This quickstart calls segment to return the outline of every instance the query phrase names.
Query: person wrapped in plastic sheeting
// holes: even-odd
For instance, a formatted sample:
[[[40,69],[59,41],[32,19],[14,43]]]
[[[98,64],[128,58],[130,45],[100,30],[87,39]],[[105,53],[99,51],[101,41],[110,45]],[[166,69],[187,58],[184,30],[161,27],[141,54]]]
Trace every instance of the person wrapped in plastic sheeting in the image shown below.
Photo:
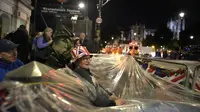
[[[8,89],[8,95],[0,106],[0,111],[5,112],[28,112],[26,111],[33,112],[90,112],[94,112],[95,106],[93,102],[94,101],[98,102],[102,102],[102,99],[97,98],[102,98],[99,93],[102,91],[99,86],[98,88],[92,84],[88,81],[87,81],[79,75],[75,73],[70,69],[66,67],[66,68],[55,70],[45,65],[41,64],[37,62],[33,62],[13,72],[7,78],[10,80],[17,80],[22,83],[17,82],[13,82],[14,84],[9,87],[5,87],[0,82],[0,91],[2,87]],[[37,68],[33,71],[30,72],[34,73],[28,78],[20,77],[16,77],[14,76],[19,74],[17,73],[29,73],[30,70],[26,71],[27,68]],[[41,77],[37,77],[38,80],[35,79],[35,77],[31,77],[35,74],[40,74],[38,71],[42,73]],[[12,84],[12,82],[8,82],[5,86]],[[17,109],[17,111],[10,111],[10,109]],[[104,94],[102,92],[102,97]]]
[[[95,87],[97,93],[96,93],[97,95],[95,99],[94,98],[92,102],[95,106],[100,107],[115,106],[122,105],[126,103],[124,100],[117,98],[114,94],[110,93],[104,89],[99,85],[94,77],[91,73],[89,69],[90,61],[90,54],[86,48],[87,47],[82,46],[78,46],[72,50],[72,54],[75,62],[77,65],[78,66],[74,69],[74,73],[75,72],[80,75],[80,76],[86,80]]]

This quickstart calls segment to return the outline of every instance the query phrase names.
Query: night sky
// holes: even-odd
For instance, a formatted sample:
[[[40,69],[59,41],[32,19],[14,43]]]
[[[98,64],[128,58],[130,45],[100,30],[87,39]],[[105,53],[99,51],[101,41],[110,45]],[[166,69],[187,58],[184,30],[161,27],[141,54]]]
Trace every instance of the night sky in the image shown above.
[[[157,28],[159,25],[166,24],[167,20],[168,20],[172,17],[177,16],[180,11],[184,11],[186,14],[187,21],[190,25],[199,21],[200,19],[200,9],[198,5],[197,0],[111,0],[111,1],[104,9],[102,13],[105,23],[103,24],[116,24],[124,26],[128,26],[134,23],[139,22],[144,23],[147,27],[152,28]]]
[[[184,11],[186,14],[186,26],[188,29],[192,29],[193,27],[199,25],[200,27],[200,8],[198,5],[197,0],[111,0],[108,4],[103,7],[102,12],[103,23],[102,24],[102,31],[104,35],[105,36],[109,36],[114,33],[118,31],[120,30],[118,29],[125,29],[129,28],[132,24],[140,23],[145,24],[147,28],[158,28],[161,26],[166,25],[166,22],[171,18],[177,16],[179,12]],[[97,16],[98,13],[96,9],[96,4],[98,0],[88,0],[89,2],[89,15],[90,19],[95,20]],[[64,4],[72,4],[76,2],[76,3],[81,0],[67,0],[69,1]],[[53,1],[55,2],[57,0],[42,0],[45,2],[48,1]]]
[[[197,0],[111,0],[103,9],[102,16],[103,20],[102,29],[104,33],[107,33],[104,35],[109,35],[113,33],[121,27],[126,28],[133,24],[140,23],[145,24],[147,28],[154,28],[156,29],[162,26],[166,25],[167,21],[171,18],[177,16],[178,16],[179,12],[184,11],[186,14],[186,26],[188,29],[192,29],[198,25],[200,26],[200,8],[197,2]]]

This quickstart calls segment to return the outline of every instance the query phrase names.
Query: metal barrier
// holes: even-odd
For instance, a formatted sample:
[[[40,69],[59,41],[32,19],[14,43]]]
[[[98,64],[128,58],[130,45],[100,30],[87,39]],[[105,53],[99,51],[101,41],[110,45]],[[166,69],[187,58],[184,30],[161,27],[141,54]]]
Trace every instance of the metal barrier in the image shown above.
[[[198,67],[195,67],[193,75],[192,84],[192,88],[193,92],[195,89],[195,85],[199,74],[198,73],[199,68],[200,70],[200,65],[196,66]]]
[[[189,81],[190,75],[189,68],[186,64],[182,63],[173,62],[165,60],[159,59],[143,58],[144,57],[135,57],[135,59],[142,59],[146,60],[155,61],[167,63],[180,65],[184,66],[186,68],[185,75],[186,73],[186,78],[185,82],[184,87],[189,89]]]

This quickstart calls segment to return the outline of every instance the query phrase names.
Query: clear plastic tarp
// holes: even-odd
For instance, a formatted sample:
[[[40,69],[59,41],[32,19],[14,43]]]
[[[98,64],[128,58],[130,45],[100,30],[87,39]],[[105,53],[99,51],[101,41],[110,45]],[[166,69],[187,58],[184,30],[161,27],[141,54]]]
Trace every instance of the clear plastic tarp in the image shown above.
[[[32,62],[16,70],[9,73],[6,78],[7,80],[0,84],[0,90],[5,93],[4,97],[1,97],[1,111],[6,112],[8,111],[13,112],[96,112],[165,112],[200,112],[200,97],[199,93],[192,92],[186,89],[181,86],[169,83],[165,81],[154,77],[143,69],[135,60],[132,56],[115,55],[96,55],[92,57],[90,69],[91,73],[95,76],[99,83],[104,89],[109,91],[115,93],[115,95],[126,100],[126,104],[121,106],[105,107],[95,107],[92,102],[100,95],[99,90],[92,85],[70,69],[68,67],[56,70],[44,65],[37,62]]]
[[[149,72],[171,83],[178,84],[186,87],[192,90],[194,90],[200,92],[200,80],[199,76],[200,70],[200,62],[196,61],[175,60],[159,59],[151,59],[147,58],[137,57],[136,59],[142,66],[145,69]]]

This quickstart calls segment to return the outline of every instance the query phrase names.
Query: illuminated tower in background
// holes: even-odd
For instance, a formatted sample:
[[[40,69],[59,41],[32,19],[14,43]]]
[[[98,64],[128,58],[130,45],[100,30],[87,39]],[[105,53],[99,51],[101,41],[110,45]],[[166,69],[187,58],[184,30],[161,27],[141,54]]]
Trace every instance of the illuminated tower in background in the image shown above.
[[[172,19],[167,23],[167,27],[173,32],[173,39],[179,40],[180,38],[180,32],[185,30],[185,20],[184,16],[185,14],[184,13],[180,13],[178,17],[174,19]]]

